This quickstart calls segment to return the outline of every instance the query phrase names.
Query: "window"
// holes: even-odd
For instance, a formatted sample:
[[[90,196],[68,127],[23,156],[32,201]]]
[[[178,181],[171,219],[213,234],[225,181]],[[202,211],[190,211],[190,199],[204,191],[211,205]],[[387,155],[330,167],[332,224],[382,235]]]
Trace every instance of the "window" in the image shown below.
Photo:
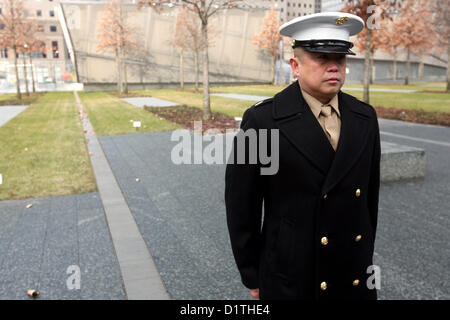
[[[58,43],[57,41],[52,41],[52,48],[53,58],[59,58]]]
[[[6,27],[5,26],[4,24],[0,24],[0,30],[2,30]]]
[[[50,26],[50,31],[52,32],[56,32],[57,30],[56,26]]]
[[[42,15],[42,11],[41,10],[37,10],[36,12],[36,16],[39,17],[43,16]]]
[[[0,58],[8,58],[8,52],[7,48],[2,48],[0,51]]]
[[[49,12],[49,16],[52,17],[56,16],[55,15],[53,10],[50,10]]]
[[[37,27],[37,31],[39,32],[43,32],[44,31],[44,27],[42,25],[38,25]]]

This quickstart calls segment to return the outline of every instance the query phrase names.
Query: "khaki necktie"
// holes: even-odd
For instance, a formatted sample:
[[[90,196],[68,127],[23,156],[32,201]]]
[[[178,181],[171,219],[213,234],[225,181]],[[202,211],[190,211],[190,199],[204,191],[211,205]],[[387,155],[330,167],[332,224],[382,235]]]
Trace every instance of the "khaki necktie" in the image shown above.
[[[339,134],[338,129],[338,125],[336,117],[338,115],[332,114],[332,107],[329,105],[323,105],[321,108],[320,118],[321,117],[323,118],[325,130],[327,134],[327,136],[334,150],[336,150],[338,143],[338,136]]]

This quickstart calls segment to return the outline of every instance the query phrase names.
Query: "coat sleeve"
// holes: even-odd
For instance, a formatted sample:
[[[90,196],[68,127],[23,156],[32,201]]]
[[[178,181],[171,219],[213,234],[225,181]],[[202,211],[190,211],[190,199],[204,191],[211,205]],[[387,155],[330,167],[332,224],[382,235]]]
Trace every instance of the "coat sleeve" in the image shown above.
[[[368,204],[370,215],[371,224],[373,228],[373,235],[375,240],[377,224],[378,214],[379,195],[380,181],[380,162],[381,156],[380,135],[378,121],[375,111],[375,135],[372,160],[371,167],[369,183]]]
[[[262,204],[263,198],[261,188],[260,168],[259,164],[249,164],[247,160],[245,164],[233,163],[229,160],[226,168],[225,181],[225,198],[227,221],[228,228],[233,254],[242,279],[242,283],[249,289],[259,288],[259,263],[261,232]],[[250,129],[258,130],[254,114],[254,109],[250,108],[244,114],[241,124],[241,130],[245,132]],[[247,159],[249,148],[248,143],[245,147],[246,159]],[[233,141],[233,149],[236,150],[237,137]]]

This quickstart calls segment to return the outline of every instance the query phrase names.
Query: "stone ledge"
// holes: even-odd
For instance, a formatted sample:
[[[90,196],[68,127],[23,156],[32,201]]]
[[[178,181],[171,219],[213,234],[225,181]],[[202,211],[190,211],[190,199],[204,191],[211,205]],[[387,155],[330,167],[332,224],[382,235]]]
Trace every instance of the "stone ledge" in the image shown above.
[[[426,157],[425,150],[417,148],[381,141],[381,148],[380,177],[382,182],[387,182],[413,178],[421,178],[425,176],[426,166]]]

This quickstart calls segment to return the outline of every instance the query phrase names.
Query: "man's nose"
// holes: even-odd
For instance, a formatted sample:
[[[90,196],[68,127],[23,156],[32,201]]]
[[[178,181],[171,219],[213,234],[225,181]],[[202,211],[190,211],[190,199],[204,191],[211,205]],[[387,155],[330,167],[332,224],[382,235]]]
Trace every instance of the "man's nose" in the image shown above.
[[[331,60],[328,65],[327,67],[327,71],[330,72],[337,72],[338,70],[338,62],[336,61]]]

